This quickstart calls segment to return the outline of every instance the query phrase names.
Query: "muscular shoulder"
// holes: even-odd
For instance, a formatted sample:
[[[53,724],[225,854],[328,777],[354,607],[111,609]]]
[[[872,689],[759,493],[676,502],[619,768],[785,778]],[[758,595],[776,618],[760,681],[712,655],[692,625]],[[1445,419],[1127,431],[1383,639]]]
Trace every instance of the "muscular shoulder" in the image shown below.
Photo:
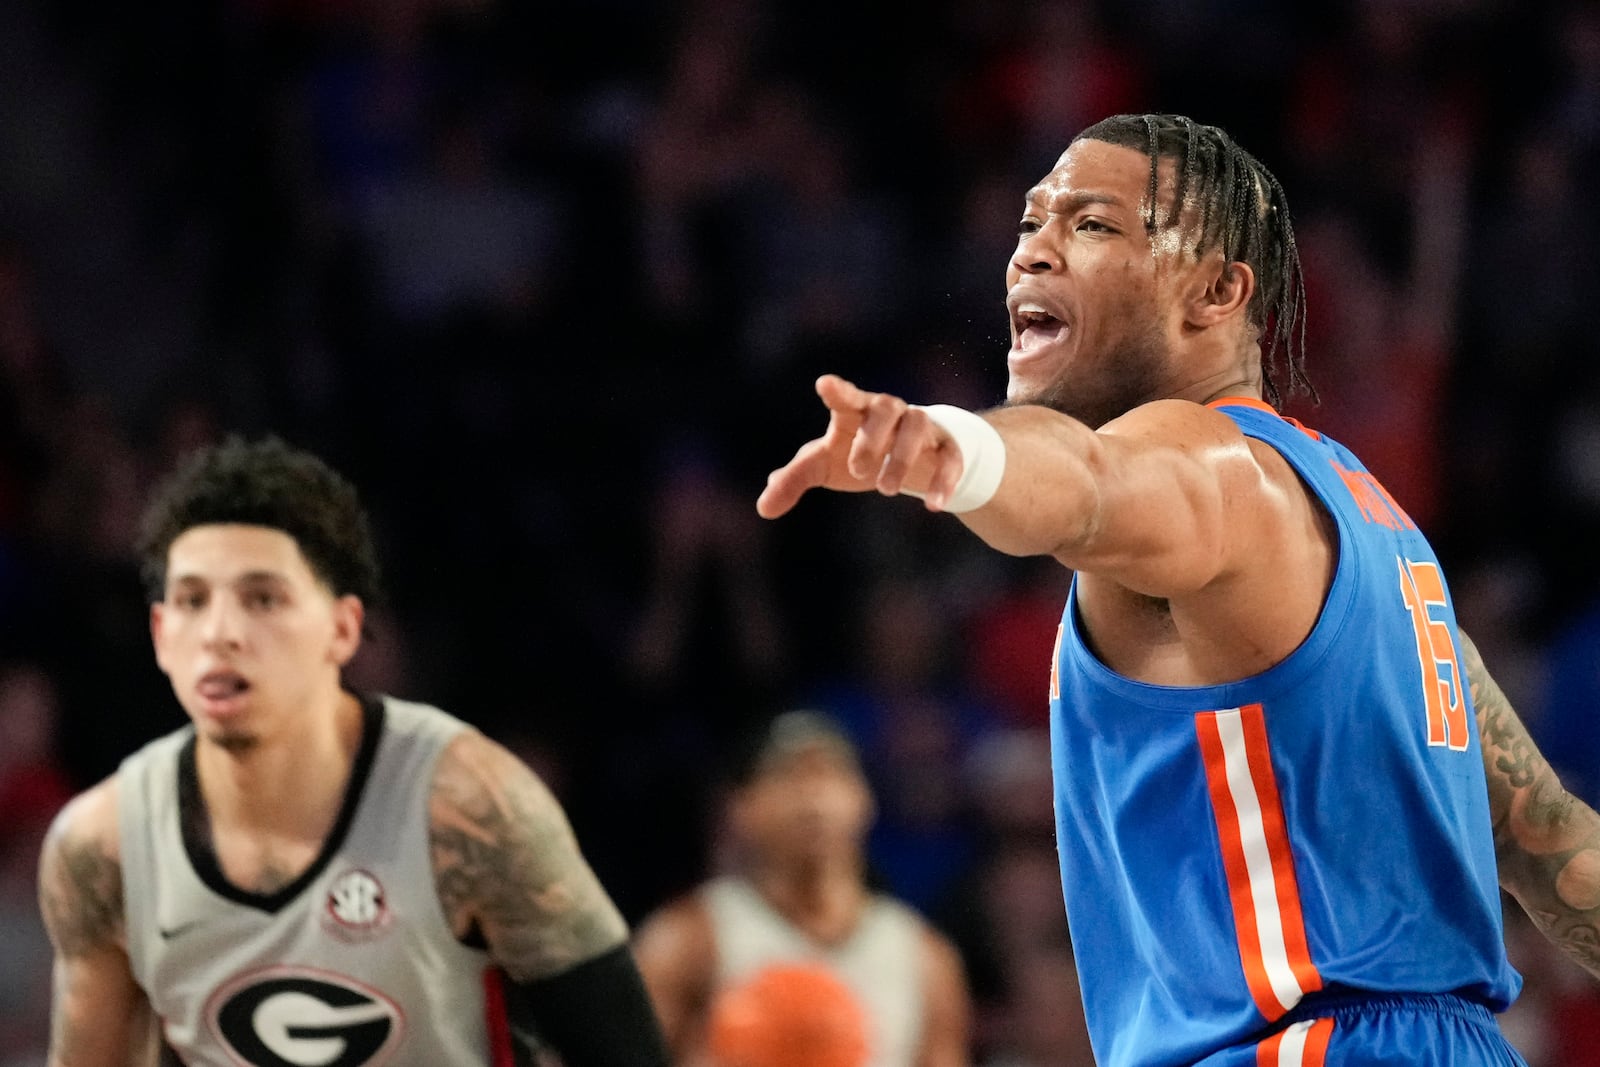
[[[504,851],[516,848],[527,835],[571,835],[565,814],[554,796],[532,770],[503,746],[470,727],[452,737],[437,761],[429,796],[429,836],[431,857],[441,896],[457,935],[465,935],[473,924],[462,909],[475,901],[490,879],[518,872],[498,869],[498,864],[510,861]]]
[[[1277,541],[1297,555],[1307,552],[1319,557],[1331,539],[1324,508],[1283,453],[1271,443],[1246,434],[1232,418],[1217,409],[1189,401],[1168,399],[1149,402],[1106,424],[1100,432],[1108,436],[1168,449],[1204,468],[1227,503],[1230,516],[1238,525],[1261,534],[1278,533],[1267,541]]]
[[[41,851],[39,874],[40,909],[56,950],[66,956],[89,954],[100,949],[125,945],[125,929],[116,779],[111,777],[78,795],[55,816]]]
[[[440,810],[440,803],[451,801],[482,804],[488,802],[497,785],[503,784],[508,778],[535,777],[530,768],[504,747],[474,728],[469,727],[459,731],[446,745],[439,758],[435,768],[430,798],[436,818]]]
[[[626,939],[626,926],[581,853],[564,809],[540,778],[513,753],[470,727],[451,740],[436,765],[429,800],[429,843],[436,888],[450,926],[459,938],[479,932],[488,943],[490,954],[518,981],[553,975],[611,949]]]
[[[1098,432],[1105,436],[1172,448],[1218,469],[1269,481],[1299,484],[1289,464],[1272,445],[1245,434],[1234,420],[1215,408],[1185,400],[1165,399],[1146,403],[1105,424]]]

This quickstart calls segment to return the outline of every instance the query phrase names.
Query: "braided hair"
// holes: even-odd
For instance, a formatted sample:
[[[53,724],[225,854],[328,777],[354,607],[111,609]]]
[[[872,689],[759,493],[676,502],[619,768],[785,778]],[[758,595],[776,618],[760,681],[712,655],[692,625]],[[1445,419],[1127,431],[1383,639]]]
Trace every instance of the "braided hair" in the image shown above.
[[[1177,114],[1124,114],[1108,117],[1080,132],[1074,140],[1095,140],[1139,150],[1151,160],[1145,229],[1152,235],[1163,226],[1177,225],[1185,207],[1194,204],[1200,214],[1193,230],[1196,256],[1219,248],[1228,261],[1248,263],[1258,280],[1247,311],[1247,319],[1267,337],[1262,359],[1267,401],[1280,409],[1286,397],[1302,393],[1317,397],[1304,369],[1305,319],[1305,283],[1284,189],[1271,172],[1224,131]],[[1157,219],[1158,170],[1162,158],[1175,162],[1177,184],[1173,205],[1164,224]]]

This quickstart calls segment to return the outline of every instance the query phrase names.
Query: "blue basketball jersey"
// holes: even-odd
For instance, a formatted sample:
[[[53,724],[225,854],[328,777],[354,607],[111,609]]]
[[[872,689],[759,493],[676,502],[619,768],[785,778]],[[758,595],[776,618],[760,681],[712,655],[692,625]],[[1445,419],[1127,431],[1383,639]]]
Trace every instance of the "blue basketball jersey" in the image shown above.
[[[1448,593],[1435,553],[1401,508],[1345,447],[1281,417],[1259,401],[1231,399],[1214,404],[1248,436],[1268,443],[1286,458],[1336,521],[1339,560],[1321,615],[1304,643],[1273,669],[1236,683],[1195,689],[1136,683],[1109,670],[1086,646],[1076,614],[1076,584],[1067,600],[1050,684],[1057,827],[1065,897],[1092,1041],[1101,1067],[1159,1067],[1200,1062],[1223,1049],[1263,1039],[1290,1010],[1322,991],[1460,995],[1500,1012],[1516,997],[1522,981],[1506,960],[1485,776]]]

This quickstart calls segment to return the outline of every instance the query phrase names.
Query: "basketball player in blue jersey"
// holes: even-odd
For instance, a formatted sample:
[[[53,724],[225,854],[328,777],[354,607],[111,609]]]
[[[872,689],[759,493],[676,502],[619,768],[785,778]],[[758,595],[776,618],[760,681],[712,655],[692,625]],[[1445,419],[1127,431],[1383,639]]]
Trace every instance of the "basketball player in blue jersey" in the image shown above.
[[[109,1067],[177,1059],[188,1065],[498,1067],[532,1061],[533,1049],[515,1036],[531,1032],[569,1067],[665,1067],[665,1046],[627,942],[625,922],[587,864],[558,802],[526,765],[477,730],[433,707],[345,688],[340,674],[357,650],[379,579],[368,521],[350,484],[315,457],[277,442],[231,440],[196,453],[161,486],[146,514],[142,542],[155,653],[191,723],[129,756],[114,775],[75,798],[56,818],[41,858],[41,909],[55,948],[50,1067]]]
[[[1504,952],[1497,878],[1574,959],[1600,975],[1600,820],[1556,783],[1456,625],[1439,560],[1403,509],[1343,446],[1277,414],[1282,392],[1306,387],[1300,341],[1304,287],[1284,192],[1272,175],[1223,131],[1173,115],[1118,115],[1084,130],[1027,198],[1005,296],[1012,330],[1006,405],[982,413],[914,405],[828,375],[817,382],[830,424],[771,477],[756,506],[764,517],[782,516],[811,488],[919,495],[929,510],[952,512],[990,546],[1012,555],[1051,555],[1074,573],[1049,674],[1058,833],[1065,895],[1092,1042],[1102,1067],[1346,1064],[1519,1065],[1493,1020],[1521,988]]]

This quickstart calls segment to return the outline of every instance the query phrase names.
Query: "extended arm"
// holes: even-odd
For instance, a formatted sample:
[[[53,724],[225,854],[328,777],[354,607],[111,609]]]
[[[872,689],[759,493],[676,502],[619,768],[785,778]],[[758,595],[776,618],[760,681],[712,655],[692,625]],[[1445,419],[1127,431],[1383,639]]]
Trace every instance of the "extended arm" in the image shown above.
[[[659,1029],[627,944],[627,925],[582,854],[561,805],[532,771],[509,751],[473,730],[451,742],[436,770],[430,807],[430,837],[437,892],[457,937],[481,933],[492,957],[510,979],[506,1000],[514,1016],[530,1023],[561,1055],[568,1067],[659,1067],[666,1062]]]
[[[1538,927],[1575,962],[1600,978],[1600,815],[1566,790],[1537,748],[1517,714],[1486,669],[1477,648],[1464,632],[1460,634],[1481,738],[1501,885],[1517,899]]]
[[[1040,405],[1022,405],[987,411],[983,416],[998,432],[1005,449],[1004,473],[995,492],[981,507],[959,513],[962,521],[994,548],[1013,555],[1052,555],[1070,569],[1100,573],[1147,595],[1170,597],[1196,591],[1249,563],[1274,565],[1281,574],[1299,574],[1305,561],[1283,555],[1310,540],[1299,536],[1310,507],[1286,463],[1266,446],[1253,446],[1226,416],[1188,401],[1165,400],[1146,404],[1097,430]],[[931,509],[943,509],[969,462],[949,433],[923,411],[890,394],[869,393],[837,377],[824,376],[816,388],[831,414],[826,435],[802,446],[790,463],[773,473],[757,505],[762,516],[775,517],[788,511],[811,488],[922,494]]]
[[[39,877],[40,910],[54,949],[49,1067],[152,1067],[157,1062],[158,1036],[145,996],[133,979],[126,950],[121,867],[117,831],[114,784],[106,783],[80,796],[57,816],[42,848]]]

